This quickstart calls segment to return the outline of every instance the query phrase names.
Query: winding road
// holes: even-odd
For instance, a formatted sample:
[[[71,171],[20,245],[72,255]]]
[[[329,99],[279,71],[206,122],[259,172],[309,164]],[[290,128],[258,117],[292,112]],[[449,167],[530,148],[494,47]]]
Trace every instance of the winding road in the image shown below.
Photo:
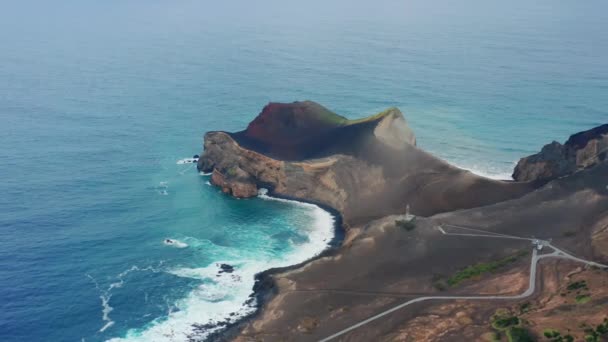
[[[532,238],[528,238],[489,232],[473,228],[451,225],[445,225],[435,227],[444,235],[511,239],[528,240],[534,243],[531,261],[529,282],[529,286],[527,290],[521,294],[508,296],[429,296],[419,297],[405,302],[371,317],[366,319],[323,339],[320,342],[330,341],[354,330],[360,327],[394,312],[402,308],[419,302],[433,300],[516,300],[525,298],[532,295],[535,291],[537,267],[539,260],[547,258],[561,258],[583,263],[587,265],[602,268],[608,268],[608,266],[591,261],[586,260],[573,256],[554,246],[549,241]],[[554,252],[538,255],[538,244],[544,247],[551,248]],[[463,230],[471,233],[451,233],[446,231],[445,228],[453,228]]]

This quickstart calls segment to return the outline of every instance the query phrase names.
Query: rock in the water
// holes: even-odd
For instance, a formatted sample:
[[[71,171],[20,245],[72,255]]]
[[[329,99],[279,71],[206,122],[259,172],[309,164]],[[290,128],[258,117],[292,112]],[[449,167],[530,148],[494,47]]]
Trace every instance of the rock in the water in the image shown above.
[[[220,273],[232,273],[234,271],[234,267],[230,265],[226,264],[220,264]]]
[[[547,181],[571,174],[577,171],[588,168],[608,160],[608,123],[589,130],[572,135],[565,144],[561,144],[555,141],[549,144],[545,145],[539,153],[523,158],[518,163],[513,174],[513,178],[517,181]]]

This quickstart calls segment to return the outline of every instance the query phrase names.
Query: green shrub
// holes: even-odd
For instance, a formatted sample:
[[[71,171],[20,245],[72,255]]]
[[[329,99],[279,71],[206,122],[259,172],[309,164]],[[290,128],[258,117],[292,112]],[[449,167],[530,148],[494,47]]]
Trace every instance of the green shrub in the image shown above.
[[[590,295],[586,294],[580,294],[582,295],[577,295],[575,299],[578,304],[584,304],[590,301],[591,299]]]
[[[475,265],[468,267],[458,272],[453,276],[447,279],[448,286],[454,286],[465,280],[487,273],[494,272],[499,269],[518,260],[523,255],[528,253],[524,251],[514,255],[495,261],[487,263],[479,263]]]
[[[608,327],[606,323],[605,323],[597,326],[596,330],[599,334],[603,335],[608,334]]]
[[[568,284],[567,288],[570,292],[571,291],[582,289],[587,289],[587,285],[585,280],[580,280],[582,281],[578,281]]]
[[[509,342],[535,342],[536,340],[526,329],[519,327],[512,327],[507,330],[507,337]]]
[[[510,327],[516,326],[520,323],[520,319],[516,316],[497,317],[495,316],[493,323],[492,321],[492,325],[495,329],[502,330],[503,330]]]
[[[599,342],[599,337],[594,334],[588,334],[590,335],[585,335],[585,337],[584,338],[586,342]]]
[[[560,336],[561,335],[558,330],[552,329],[546,329],[543,331],[543,335],[547,338],[552,339]]]

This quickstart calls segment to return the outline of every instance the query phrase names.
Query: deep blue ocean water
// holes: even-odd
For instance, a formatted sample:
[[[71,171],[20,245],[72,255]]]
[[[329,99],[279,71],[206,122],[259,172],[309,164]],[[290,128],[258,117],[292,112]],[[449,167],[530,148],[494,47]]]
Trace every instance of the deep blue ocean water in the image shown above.
[[[36,1],[0,2],[0,309],[0,341],[100,341],[115,338],[155,341],[184,340],[192,325],[245,314],[252,309],[240,306],[250,293],[254,273],[274,265],[286,265],[307,259],[323,249],[331,237],[331,216],[315,207],[265,199],[237,200],[224,196],[190,165],[176,165],[176,161],[201,152],[203,133],[210,130],[240,130],[270,101],[314,100],[349,118],[372,114],[393,105],[401,108],[417,136],[420,146],[457,165],[497,178],[507,178],[519,157],[535,152],[544,144],[608,121],[608,3],[602,0],[458,1],[310,1],[287,5],[284,1],[124,0]],[[235,273],[216,275],[222,261],[235,266]],[[177,245],[163,244],[165,238],[177,239]]]

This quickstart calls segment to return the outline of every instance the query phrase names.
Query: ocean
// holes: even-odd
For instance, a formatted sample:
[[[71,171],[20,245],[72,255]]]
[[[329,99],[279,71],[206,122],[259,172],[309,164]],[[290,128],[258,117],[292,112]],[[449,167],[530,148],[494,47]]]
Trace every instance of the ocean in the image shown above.
[[[518,158],[534,153],[551,140],[564,141],[570,134],[608,122],[608,2],[601,0],[473,1],[309,1],[290,4],[284,1],[128,0],[76,0],[40,1],[26,0],[0,3],[0,288],[0,341],[184,341],[190,337],[203,340],[211,330],[199,328],[226,319],[233,321],[254,311],[254,303],[245,304],[251,293],[254,274],[271,267],[297,264],[323,251],[332,239],[334,216],[316,206],[264,197],[237,201],[209,185],[209,176],[198,174],[194,165],[176,163],[201,152],[203,135],[207,130],[242,130],[269,101],[313,100],[346,117],[359,118],[396,105],[401,109],[416,134],[419,146],[458,166],[493,178],[508,179]],[[222,263],[234,267],[233,272],[220,272]]]

